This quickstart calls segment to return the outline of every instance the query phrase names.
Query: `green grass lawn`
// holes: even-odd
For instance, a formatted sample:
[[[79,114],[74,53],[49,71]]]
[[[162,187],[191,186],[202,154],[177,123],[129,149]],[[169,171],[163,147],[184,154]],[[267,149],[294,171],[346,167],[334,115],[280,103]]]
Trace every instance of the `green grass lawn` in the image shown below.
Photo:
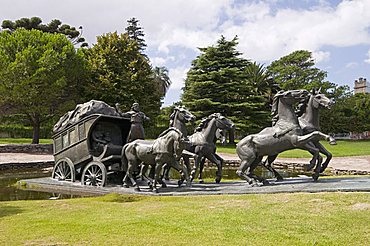
[[[0,144],[31,144],[32,140],[33,139],[27,138],[0,138]],[[50,139],[40,139],[40,144],[51,144],[52,142],[52,140]]]
[[[324,141],[320,142],[336,157],[345,156],[353,156],[370,155],[370,140],[350,141],[342,140],[338,140],[336,145],[330,145]],[[308,158],[312,155],[306,151],[295,149],[297,150],[291,150],[281,153],[278,157],[291,158],[295,158],[304,157]],[[0,138],[0,144],[30,144],[33,139],[21,138]],[[235,146],[230,145],[226,146],[221,146],[219,143],[217,146],[217,152],[221,153],[225,153],[236,154],[235,150]],[[40,139],[40,143],[45,144],[51,144],[53,140],[49,139]]]
[[[322,141],[321,142],[325,147],[329,151],[336,157],[345,156],[353,156],[370,155],[370,140],[350,141],[342,140],[338,140],[336,145],[330,145],[326,142]],[[306,158],[313,157],[309,152],[301,150],[296,149],[292,150],[286,151],[280,154],[279,157],[290,158],[308,157]],[[224,146],[218,145],[217,152],[222,153],[226,153],[235,154],[235,146]]]
[[[276,194],[172,197],[148,197],[111,194],[103,197],[62,200],[0,202],[0,245],[143,245],[357,245],[367,245],[370,241],[370,193],[353,192],[355,193],[315,193]]]

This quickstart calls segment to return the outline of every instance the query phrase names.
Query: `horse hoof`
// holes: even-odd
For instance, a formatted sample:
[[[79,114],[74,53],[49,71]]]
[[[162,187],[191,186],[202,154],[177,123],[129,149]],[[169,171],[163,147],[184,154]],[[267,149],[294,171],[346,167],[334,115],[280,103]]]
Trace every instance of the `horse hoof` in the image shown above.
[[[216,178],[215,181],[218,185],[219,184],[221,180],[221,178]]]
[[[159,193],[158,189],[154,189],[153,192],[154,193]]]
[[[331,139],[329,142],[330,145],[337,145],[337,143],[335,139]]]
[[[153,185],[150,184],[149,187],[150,190],[153,191]]]
[[[306,167],[306,171],[311,171],[314,167],[316,165],[312,164],[314,165],[311,164],[308,164]]]
[[[169,181],[171,179],[168,177],[163,178],[167,181]]]
[[[125,183],[122,185],[124,188],[129,188],[129,185]]]
[[[265,185],[269,185],[270,184],[267,180],[263,180],[262,184]]]
[[[313,176],[312,174],[313,181],[316,182],[318,181],[319,175],[314,174]]]
[[[283,181],[284,179],[281,177],[277,177],[276,181],[279,182]]]
[[[167,185],[164,183],[162,183],[161,186],[163,188],[167,188]]]
[[[139,187],[136,187],[134,190],[138,192],[140,192],[141,191]]]
[[[178,180],[178,187],[182,187],[180,186],[182,185],[184,181],[182,180]]]
[[[199,183],[202,184],[204,183],[203,179],[199,179]]]

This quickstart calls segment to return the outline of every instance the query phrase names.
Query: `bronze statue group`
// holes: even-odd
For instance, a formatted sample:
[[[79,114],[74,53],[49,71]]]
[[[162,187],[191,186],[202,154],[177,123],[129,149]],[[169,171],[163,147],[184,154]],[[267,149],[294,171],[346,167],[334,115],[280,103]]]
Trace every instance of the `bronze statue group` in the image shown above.
[[[127,142],[122,149],[122,166],[126,173],[123,182],[124,187],[134,186],[138,191],[140,189],[136,181],[136,171],[140,171],[139,177],[148,182],[149,188],[158,192],[157,183],[166,188],[163,178],[168,179],[169,168],[173,168],[181,173],[181,178],[178,182],[179,186],[186,180],[186,185],[190,186],[199,168],[199,182],[203,183],[202,172],[206,158],[217,166],[215,181],[217,183],[221,182],[223,159],[216,152],[217,133],[230,130],[235,127],[232,121],[218,113],[214,113],[203,119],[193,134],[189,135],[186,126],[186,122],[193,122],[196,117],[183,107],[175,107],[170,117],[170,127],[159,135],[154,141],[144,140],[144,129],[141,122],[149,119],[140,110],[138,104],[134,104],[131,111],[120,114],[131,118],[131,131]],[[258,133],[249,135],[242,139],[236,146],[236,151],[241,161],[239,168],[236,172],[239,177],[245,180],[252,186],[260,186],[269,182],[254,173],[256,167],[261,164],[273,172],[278,180],[282,180],[281,175],[271,165],[280,152],[296,148],[309,151],[313,156],[307,169],[314,169],[313,179],[317,181],[320,175],[326,168],[332,156],[319,141],[326,140],[331,144],[336,144],[335,139],[330,136],[320,132],[319,121],[319,108],[330,108],[332,101],[318,90],[309,91],[305,90],[290,90],[288,91],[280,91],[273,97],[272,112],[272,126],[264,129]],[[147,170],[150,165],[154,176],[147,175]],[[190,158],[194,158],[194,166],[190,165]],[[320,153],[326,156],[325,163]],[[179,163],[182,157],[183,165]]]

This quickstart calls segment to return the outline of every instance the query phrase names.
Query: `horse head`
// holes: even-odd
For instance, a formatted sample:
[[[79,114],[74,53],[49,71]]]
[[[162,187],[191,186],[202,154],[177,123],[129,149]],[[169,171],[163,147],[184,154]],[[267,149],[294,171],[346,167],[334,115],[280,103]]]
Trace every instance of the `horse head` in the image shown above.
[[[225,130],[229,130],[235,127],[234,123],[232,121],[227,118],[223,116],[219,113],[215,113],[214,116],[214,117],[216,120],[216,125],[218,129]]]
[[[184,107],[183,106],[179,107],[176,106],[174,109],[174,110],[170,117],[172,121],[174,121],[176,117],[176,119],[182,122],[191,122],[195,120],[197,118]]]
[[[292,110],[293,112],[293,104],[304,101],[308,98],[310,94],[307,90],[290,90],[286,91],[282,90],[283,91],[280,91],[274,96],[273,101],[271,112],[272,118],[272,125],[275,125],[276,123],[283,114],[287,111]],[[278,112],[280,107],[280,110],[283,112]],[[279,106],[284,105],[284,108]],[[296,115],[294,118],[298,119],[297,118]]]
[[[311,93],[312,102],[312,106],[315,108],[319,108],[320,107],[330,109],[333,104],[333,101],[327,97],[327,96],[322,93],[321,92],[321,88],[318,90],[313,89]]]

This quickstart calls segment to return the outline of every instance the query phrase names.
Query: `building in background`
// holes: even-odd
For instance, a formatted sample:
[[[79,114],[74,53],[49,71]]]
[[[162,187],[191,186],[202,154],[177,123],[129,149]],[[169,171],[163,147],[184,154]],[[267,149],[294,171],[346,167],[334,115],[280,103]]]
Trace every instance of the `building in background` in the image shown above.
[[[365,79],[367,78],[361,78],[361,77],[357,80],[355,80],[354,85],[354,94],[361,93],[370,93],[370,83]]]

